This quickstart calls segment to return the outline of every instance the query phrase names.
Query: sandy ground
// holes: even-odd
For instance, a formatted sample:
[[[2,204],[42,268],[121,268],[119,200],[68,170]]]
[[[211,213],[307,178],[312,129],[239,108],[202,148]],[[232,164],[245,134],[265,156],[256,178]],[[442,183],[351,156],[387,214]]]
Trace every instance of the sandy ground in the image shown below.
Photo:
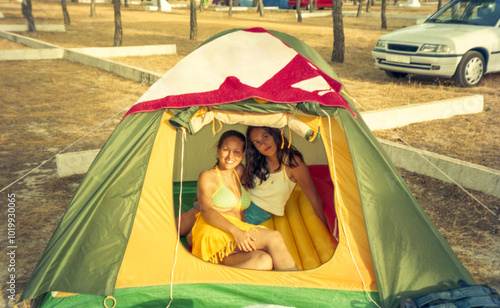
[[[0,143],[0,190],[20,177],[26,176],[0,194],[2,212],[0,232],[6,234],[8,194],[15,194],[16,214],[16,299],[21,295],[22,290],[67,206],[82,177],[57,178],[53,156],[70,145],[66,152],[99,148],[111,133],[123,114],[146,90],[148,86],[123,79],[102,71],[62,60],[0,62]],[[445,120],[416,124],[389,132],[376,132],[377,135],[392,140],[402,139],[414,146],[500,170],[498,155],[500,144],[498,119],[500,115],[500,74],[487,75],[481,86],[470,89],[457,88],[448,80],[418,77],[394,81],[373,67],[370,51],[379,36],[389,31],[413,24],[413,20],[389,20],[388,31],[380,29],[380,21],[376,18],[345,18],[346,58],[344,63],[331,63],[350,94],[358,100],[360,110],[369,110],[420,103],[449,98],[480,94],[484,96],[485,108],[480,114],[455,117]],[[127,46],[169,44],[177,44],[178,55],[122,58],[112,59],[162,74],[194,49],[204,40],[221,31],[237,27],[263,27],[288,33],[301,39],[317,50],[325,59],[330,60],[332,42],[332,18],[308,18],[298,25],[293,13],[268,13],[262,18],[255,12],[234,12],[231,19],[226,14],[209,9],[202,13],[198,12],[198,39],[193,41],[189,40],[189,13],[187,9],[176,9],[171,13],[145,12],[141,5],[122,9],[124,32],[123,44]],[[426,177],[400,170],[409,187],[438,228],[478,283],[485,283],[500,289],[500,241],[499,229],[500,201],[496,198],[472,191],[481,204],[457,187]],[[113,39],[113,11],[109,4],[97,4],[97,17],[89,18],[89,5],[70,3],[68,7],[72,20],[65,33],[53,32],[21,33],[24,35],[65,47],[111,46]],[[59,3],[35,1],[33,7],[37,24],[63,24]],[[19,5],[0,0],[0,10],[6,18],[0,20],[0,24],[25,24]],[[425,5],[419,9],[390,8],[389,13],[429,14],[434,11],[435,6]],[[7,254],[0,254],[0,277],[7,282]],[[0,39],[0,49],[22,49],[22,45]],[[7,292],[2,288],[0,307],[12,305],[6,300]],[[354,10],[353,6],[345,5],[344,10]],[[2,245],[6,253],[7,243],[2,239]]]

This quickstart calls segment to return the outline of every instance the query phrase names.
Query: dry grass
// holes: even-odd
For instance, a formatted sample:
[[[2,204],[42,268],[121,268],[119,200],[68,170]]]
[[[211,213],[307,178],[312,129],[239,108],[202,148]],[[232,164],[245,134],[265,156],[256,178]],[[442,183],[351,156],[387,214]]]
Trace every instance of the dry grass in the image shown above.
[[[119,115],[71,147],[70,151],[94,149],[102,145],[119,121],[124,109],[131,105],[147,90],[147,86],[119,78],[111,74],[64,60],[0,62],[0,142],[0,188],[4,187],[114,115]],[[384,33],[414,23],[410,20],[389,20],[389,30],[381,30],[378,18],[345,18],[346,52],[346,63],[331,63],[349,92],[359,103],[359,109],[378,109],[477,94],[484,95],[485,111],[479,114],[456,117],[446,120],[417,124],[395,130],[399,137],[393,137],[390,132],[376,132],[380,136],[394,140],[402,138],[415,147],[429,150],[498,169],[499,127],[500,74],[487,75],[481,87],[469,89],[458,88],[446,80],[419,77],[396,81],[390,79],[373,67],[370,51],[378,37]],[[189,15],[187,9],[177,9],[171,13],[147,12],[141,7],[122,8],[125,46],[142,45],[177,44],[178,55],[122,58],[113,59],[159,73],[164,72],[193,50],[205,39],[223,30],[258,26],[288,33],[299,38],[317,50],[325,59],[329,59],[333,43],[331,18],[307,18],[300,24],[296,23],[293,13],[267,13],[263,19],[256,12],[234,12],[231,19],[226,14],[209,10],[198,14],[198,41],[189,41]],[[477,281],[500,287],[498,219],[489,213],[466,194],[452,185],[401,170],[402,175],[414,194]],[[51,161],[5,192],[16,193],[19,216],[18,244],[18,291],[22,289],[69,202],[82,177],[75,177],[60,179],[55,175],[55,163]],[[89,18],[89,5],[67,2],[72,22],[65,33],[55,32],[22,33],[24,35],[65,47],[111,46],[113,39],[113,10],[109,4],[97,4],[97,17]],[[62,24],[62,15],[59,2],[35,1],[33,7],[37,24]],[[15,23],[24,24],[19,5],[0,0],[0,10],[5,17],[0,24]],[[474,193],[484,204],[500,215],[499,199],[478,193]],[[427,14],[433,12],[433,7],[425,6],[419,9],[390,8],[388,13],[412,12],[416,14]],[[25,48],[15,43],[0,40],[0,49]],[[0,258],[3,264],[7,259],[4,253]],[[354,7],[345,6],[346,11]]]
[[[29,47],[24,46],[24,45],[9,41],[2,38],[0,38],[0,50],[10,50],[25,49],[29,49]]]
[[[132,103],[147,89],[146,85],[136,83],[107,74],[97,69],[88,68],[63,60],[45,60],[41,61],[11,61],[2,63],[2,72],[7,73],[10,78],[0,78],[0,88],[4,89],[2,96],[2,105],[3,113],[0,117],[4,129],[1,134],[2,145],[6,148],[15,147],[19,140],[23,140],[22,155],[16,152],[3,151],[1,157],[3,162],[7,161],[16,162],[15,170],[21,166],[23,162],[30,161],[36,162],[44,152],[46,158],[63,148],[107,119]],[[96,136],[90,136],[75,146],[74,150],[94,148],[99,148],[121,118],[117,118],[97,131],[104,132]],[[8,176],[3,176],[1,182],[3,188],[12,178]]]

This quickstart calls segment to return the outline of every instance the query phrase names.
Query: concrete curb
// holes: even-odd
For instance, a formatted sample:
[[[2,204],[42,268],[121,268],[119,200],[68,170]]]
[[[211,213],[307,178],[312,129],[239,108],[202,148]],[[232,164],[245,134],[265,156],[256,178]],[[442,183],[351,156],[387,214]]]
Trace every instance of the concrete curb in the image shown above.
[[[65,177],[73,175],[81,174],[85,174],[87,172],[95,158],[99,152],[99,150],[87,150],[89,151],[73,152],[56,155],[56,159],[57,173],[59,177]]]
[[[98,68],[105,71],[112,73],[124,78],[138,82],[147,83],[145,84],[151,85],[161,77],[159,74],[113,61],[91,56],[71,50],[66,49],[64,53],[64,58],[70,61]]]
[[[38,40],[20,35],[0,30],[0,37],[16,43],[18,43],[28,47],[40,49],[47,48],[60,48],[59,46],[51,44]]]
[[[290,10],[285,9],[281,9],[277,6],[264,6],[264,11],[275,12],[286,12]],[[248,9],[249,10],[257,12],[257,7],[247,7]]]
[[[53,25],[35,24],[37,32],[38,31],[55,32],[65,32],[65,26],[63,25]],[[28,30],[28,25],[22,25],[18,24],[20,25],[0,25],[0,31],[19,32],[29,31]]]
[[[141,56],[159,55],[172,54],[176,54],[176,44],[171,44],[169,45],[156,45],[134,46],[110,47],[101,47],[79,48],[68,48],[68,50],[95,57],[107,58],[116,57]]]
[[[425,21],[428,17],[428,15],[413,15],[397,14],[387,14],[386,17],[390,19],[415,19],[416,22],[421,22]],[[332,11],[315,12],[311,13],[307,11],[301,13],[302,18],[321,17],[325,17],[332,16]],[[359,13],[356,11],[346,11],[342,12],[342,16],[347,17],[356,17]],[[379,18],[380,14],[371,13],[367,13],[363,12],[360,17],[375,17]],[[295,13],[295,17],[297,17],[297,13]]]
[[[386,14],[387,19],[388,18],[395,19],[414,19],[418,20],[422,19],[426,19],[430,16],[429,15],[419,14],[421,15],[413,14]],[[380,18],[380,13],[370,13],[362,12],[360,17],[369,17]],[[343,16],[348,17],[356,17],[357,15],[357,11],[345,11],[347,12],[343,12]]]
[[[117,55],[127,55],[131,54],[138,55],[140,50],[144,50],[141,46],[137,47],[132,47],[95,48],[70,48],[66,49],[27,37],[7,32],[0,31],[0,37],[29,47],[41,49],[59,49],[64,50],[62,58],[78,63],[98,68],[105,71],[113,73],[121,77],[138,82],[144,83],[151,85],[162,76],[150,71],[94,56],[83,53],[84,52],[102,54],[109,53],[116,48]],[[151,53],[158,54],[158,50],[162,49],[168,51],[170,55],[177,48],[170,45],[160,45],[160,47],[154,49]],[[45,54],[45,51],[39,51],[39,54]],[[36,55],[36,50],[31,52]],[[7,56],[13,56],[10,52]]]
[[[103,3],[109,3],[112,1],[104,0],[96,0],[95,2],[96,4]],[[78,3],[91,3],[91,0],[78,0]]]
[[[64,49],[60,48],[52,48],[48,49],[29,49],[7,50],[0,50],[0,61],[15,60],[37,60],[58,59],[62,59],[64,54]]]
[[[378,130],[389,129],[415,123],[439,119],[445,119],[457,115],[478,113],[483,111],[484,103],[484,99],[482,95],[474,95],[470,96],[450,99],[402,107],[389,108],[382,110],[362,112],[363,119],[371,130]]]
[[[217,12],[227,12],[229,11],[229,7],[216,7],[215,10]],[[232,7],[232,11],[247,11],[248,9],[248,7]]]
[[[454,181],[465,188],[476,190],[495,197],[500,198],[500,171],[486,167],[426,151],[413,148],[385,140],[379,139],[380,143],[390,158],[394,165],[409,171],[428,176],[450,183]],[[442,170],[447,176],[438,170]],[[429,160],[432,164],[428,164]]]
[[[311,13],[306,11],[305,12],[301,11],[301,17],[304,18],[324,17],[331,17],[332,15],[332,11],[315,12]],[[299,17],[298,16],[296,12],[296,10],[294,10],[295,12],[295,18]],[[345,17],[346,15],[343,13],[342,15]]]
[[[414,15],[392,14],[388,14],[385,16],[389,19],[414,19],[416,24],[422,23],[429,17],[426,15]],[[325,11],[321,12],[312,12],[314,13],[306,12],[301,12],[302,18],[326,17],[332,16],[332,11]],[[357,11],[348,11],[346,12],[342,12],[343,17],[357,17]],[[379,18],[381,14],[367,13],[362,13],[360,17],[374,17]],[[297,15],[295,12],[295,16],[297,19]]]

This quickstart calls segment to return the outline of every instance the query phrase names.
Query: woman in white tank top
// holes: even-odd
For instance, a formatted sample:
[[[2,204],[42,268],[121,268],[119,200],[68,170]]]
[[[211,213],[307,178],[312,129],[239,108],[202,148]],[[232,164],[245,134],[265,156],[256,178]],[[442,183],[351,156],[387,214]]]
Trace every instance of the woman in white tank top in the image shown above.
[[[271,214],[283,216],[285,205],[297,182],[311,203],[317,216],[327,225],[323,209],[323,204],[316,190],[302,155],[295,147],[290,145],[288,141],[277,128],[249,126],[246,134],[247,140],[246,163],[246,169],[248,173],[244,178],[244,182],[248,188],[253,203],[245,211],[245,221],[252,224],[258,224],[270,218]]]

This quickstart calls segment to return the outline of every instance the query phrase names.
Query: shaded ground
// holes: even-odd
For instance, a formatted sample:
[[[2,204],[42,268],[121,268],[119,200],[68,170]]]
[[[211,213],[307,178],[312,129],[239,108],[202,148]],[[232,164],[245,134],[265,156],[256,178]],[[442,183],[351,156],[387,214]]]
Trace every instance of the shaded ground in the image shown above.
[[[98,70],[62,60],[0,62],[0,144],[0,190],[85,135],[67,151],[74,151],[100,148],[125,112],[148,89],[146,85],[135,83]],[[500,147],[499,128],[500,74],[487,75],[481,87],[470,89],[457,88],[448,80],[418,77],[394,81],[373,67],[370,51],[378,37],[387,31],[380,30],[380,21],[375,18],[344,18],[346,40],[346,63],[332,65],[349,92],[360,104],[357,108],[370,110],[477,94],[484,95],[485,111],[479,114],[454,117],[450,119],[417,124],[394,130],[399,136],[393,137],[391,132],[377,132],[378,136],[395,140],[402,138],[414,147],[432,151],[500,170],[498,151]],[[143,45],[177,44],[178,55],[122,58],[113,59],[162,74],[209,37],[229,28],[259,26],[288,33],[301,39],[317,50],[326,59],[330,59],[332,40],[332,18],[308,18],[301,24],[296,23],[293,13],[267,13],[263,19],[254,12],[233,12],[233,17],[228,19],[227,14],[208,10],[198,14],[198,41],[189,41],[189,12],[185,9],[177,9],[172,13],[145,12],[143,7],[121,8],[124,31],[124,46]],[[470,192],[496,214],[495,216],[457,187],[426,177],[400,170],[411,190],[478,283],[487,283],[500,289],[500,270],[499,199],[475,192]],[[51,160],[0,194],[3,214],[8,194],[16,194],[16,228],[16,293],[18,298],[82,177],[60,178],[56,177],[54,160]],[[113,11],[109,4],[97,4],[97,18],[89,18],[89,5],[67,3],[72,22],[65,33],[47,32],[22,34],[65,47],[111,46],[113,39]],[[59,2],[36,2],[32,5],[37,24],[62,24],[62,15]],[[0,4],[0,10],[5,17],[0,24],[25,23],[18,4],[11,4],[4,0]],[[420,9],[390,8],[389,13],[396,12],[431,13],[434,7],[426,6]],[[413,24],[411,20],[389,20],[389,30]],[[6,253],[0,255],[2,281],[7,281],[5,267],[8,261]],[[0,49],[25,48],[17,44],[0,39]],[[6,291],[3,287],[0,306],[5,305]],[[2,218],[1,233],[6,235],[4,214]],[[346,5],[344,10],[355,9]]]

